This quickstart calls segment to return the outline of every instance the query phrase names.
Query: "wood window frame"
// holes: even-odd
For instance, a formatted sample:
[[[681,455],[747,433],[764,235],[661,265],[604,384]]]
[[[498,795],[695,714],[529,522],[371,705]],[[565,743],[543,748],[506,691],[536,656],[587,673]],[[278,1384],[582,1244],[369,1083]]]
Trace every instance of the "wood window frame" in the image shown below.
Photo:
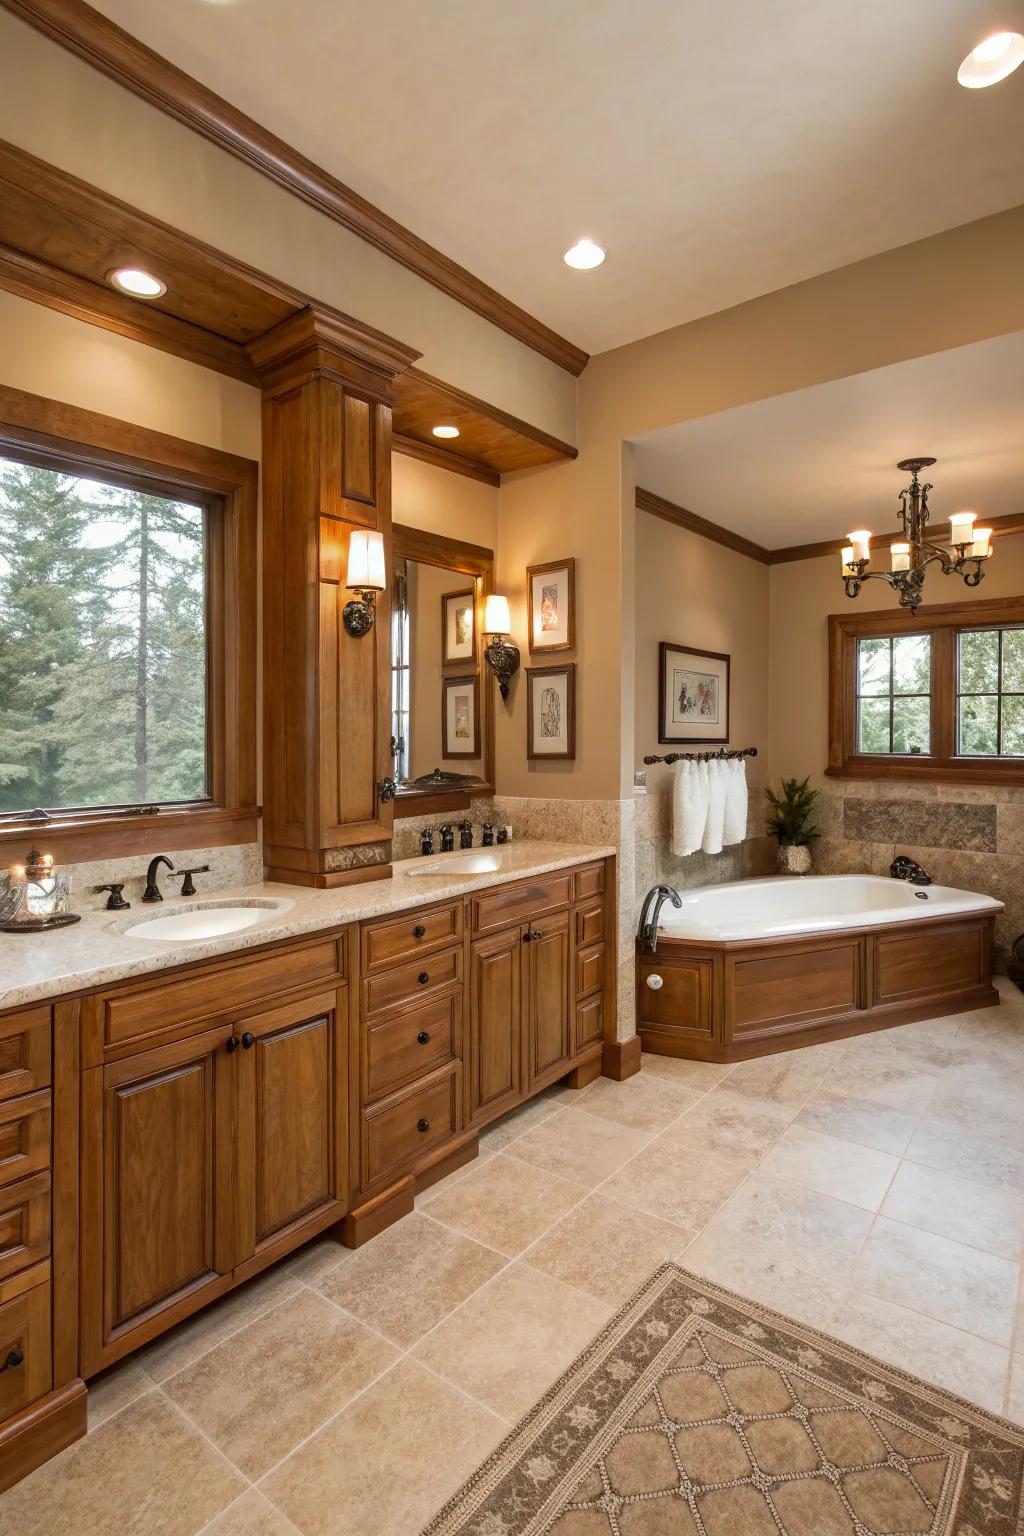
[[[258,464],[254,461],[0,384],[0,455],[89,478],[110,478],[149,493],[198,501],[212,512],[208,520],[207,627],[209,798],[192,804],[169,805],[149,814],[132,806],[56,811],[46,820],[0,816],[0,866],[10,854],[23,855],[29,846],[42,844],[60,863],[249,842],[258,839],[260,808],[257,802],[257,710]]]
[[[1024,759],[987,759],[957,756],[957,637],[964,630],[1005,627],[1024,624],[1024,596],[921,607],[916,614],[902,610],[829,615],[829,745],[826,775],[840,778],[938,781],[994,785],[1024,785]],[[857,752],[857,648],[860,639],[923,633],[932,634],[931,712],[930,753],[917,756],[894,757]]]

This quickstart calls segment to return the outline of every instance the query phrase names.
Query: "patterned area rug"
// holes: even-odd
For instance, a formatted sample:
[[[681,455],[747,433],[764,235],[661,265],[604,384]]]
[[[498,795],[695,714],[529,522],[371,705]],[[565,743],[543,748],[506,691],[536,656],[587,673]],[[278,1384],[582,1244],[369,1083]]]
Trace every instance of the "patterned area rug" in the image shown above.
[[[668,1264],[661,1267],[432,1522],[424,1536],[730,1536],[917,1536],[1020,1536],[1023,1531],[1024,1430],[848,1347]]]

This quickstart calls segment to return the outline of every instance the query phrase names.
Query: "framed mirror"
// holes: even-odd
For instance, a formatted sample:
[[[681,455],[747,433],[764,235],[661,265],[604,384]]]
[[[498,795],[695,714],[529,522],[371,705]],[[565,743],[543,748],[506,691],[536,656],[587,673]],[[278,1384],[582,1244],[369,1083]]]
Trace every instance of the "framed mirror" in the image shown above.
[[[494,792],[494,687],[483,659],[484,599],[493,589],[494,551],[396,523],[393,527],[392,630],[392,734],[393,773],[398,785],[394,814],[404,816],[454,812],[468,808],[472,796]]]

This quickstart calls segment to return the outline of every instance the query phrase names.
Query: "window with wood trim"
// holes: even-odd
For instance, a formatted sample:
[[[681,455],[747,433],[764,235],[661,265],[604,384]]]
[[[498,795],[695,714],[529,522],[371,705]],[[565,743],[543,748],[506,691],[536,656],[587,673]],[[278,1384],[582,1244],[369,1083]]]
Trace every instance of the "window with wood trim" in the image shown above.
[[[916,614],[890,611],[831,615],[829,621],[829,774],[842,777],[907,778],[1024,784],[1024,597],[920,608]]]

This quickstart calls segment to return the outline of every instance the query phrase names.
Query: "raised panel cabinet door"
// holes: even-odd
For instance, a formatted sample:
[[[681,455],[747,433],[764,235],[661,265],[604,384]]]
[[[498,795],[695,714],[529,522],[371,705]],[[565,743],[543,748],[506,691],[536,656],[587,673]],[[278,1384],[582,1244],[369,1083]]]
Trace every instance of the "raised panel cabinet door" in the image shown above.
[[[85,1371],[95,1370],[159,1330],[160,1315],[168,1326],[220,1290],[233,1265],[231,1225],[232,1204],[233,1066],[229,1026],[83,1073],[82,1116],[83,1167],[82,1252],[83,1278],[82,1350]]]
[[[570,913],[563,912],[527,924],[524,929],[524,947],[526,1024],[530,1080],[546,1074],[559,1064],[570,1060],[572,1055],[572,1023],[570,1001]]]
[[[491,937],[475,941],[471,947],[470,970],[470,1023],[468,1045],[470,1123],[489,1118],[518,1102],[522,1092],[521,973],[522,930],[518,927]]]
[[[239,1037],[237,1099],[236,1264],[245,1262],[294,1227],[336,1209],[338,1219],[344,1214],[345,1174],[345,1068],[339,1019],[344,1018],[347,990],[326,992],[238,1022],[234,1033]]]

